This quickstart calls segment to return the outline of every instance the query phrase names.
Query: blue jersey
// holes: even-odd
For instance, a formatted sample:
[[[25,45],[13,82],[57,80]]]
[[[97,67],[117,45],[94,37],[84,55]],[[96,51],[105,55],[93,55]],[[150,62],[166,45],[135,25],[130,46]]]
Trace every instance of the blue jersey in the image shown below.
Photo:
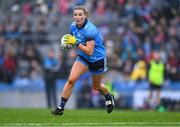
[[[106,57],[106,51],[103,40],[102,39],[99,32],[96,27],[96,26],[91,23],[90,21],[86,20],[84,24],[81,28],[78,28],[75,22],[72,23],[70,27],[70,31],[71,35],[75,36],[78,42],[79,42],[84,45],[86,45],[86,41],[93,40],[94,40],[95,43],[94,50],[93,54],[89,56],[90,55],[85,54],[85,53],[78,49],[78,55],[79,55],[83,57],[88,61],[90,62],[94,62],[104,58]]]

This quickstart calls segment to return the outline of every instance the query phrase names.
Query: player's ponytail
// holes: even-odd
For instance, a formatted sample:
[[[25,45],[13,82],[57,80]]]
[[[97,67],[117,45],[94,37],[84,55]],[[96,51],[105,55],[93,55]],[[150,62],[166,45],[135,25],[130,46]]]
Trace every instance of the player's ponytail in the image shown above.
[[[73,9],[76,10],[83,10],[83,11],[87,18],[89,17],[89,13],[87,8],[83,6],[77,6]]]

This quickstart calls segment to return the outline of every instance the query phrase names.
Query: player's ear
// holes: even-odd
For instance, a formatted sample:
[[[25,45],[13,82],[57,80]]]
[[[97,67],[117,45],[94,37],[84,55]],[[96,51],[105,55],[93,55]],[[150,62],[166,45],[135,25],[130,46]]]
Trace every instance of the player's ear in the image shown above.
[[[89,16],[88,12],[87,14],[85,14],[86,19],[85,17],[86,21],[87,20]]]

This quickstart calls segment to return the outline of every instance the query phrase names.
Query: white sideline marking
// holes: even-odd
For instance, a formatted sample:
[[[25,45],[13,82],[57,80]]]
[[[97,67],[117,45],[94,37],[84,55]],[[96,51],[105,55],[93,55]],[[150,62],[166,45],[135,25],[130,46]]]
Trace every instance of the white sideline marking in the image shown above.
[[[156,127],[161,125],[165,125],[162,127],[169,127],[169,126],[174,127],[178,125],[180,125],[180,122],[111,122],[109,123],[64,123],[60,124],[62,123],[57,124],[53,123],[55,124],[43,123],[19,123],[5,124],[1,124],[0,122],[0,126],[1,126],[5,127],[4,126],[8,127],[9,125],[9,127],[16,126],[87,126],[85,127],[90,126],[96,126],[100,127],[103,126],[101,127],[106,126],[112,126],[114,127],[119,125],[129,127],[127,126],[131,126],[134,125],[138,127],[138,125],[142,125],[141,126],[143,125],[147,127],[152,127],[156,126]],[[145,125],[147,124],[152,124],[150,125]],[[173,126],[172,125],[173,123]]]

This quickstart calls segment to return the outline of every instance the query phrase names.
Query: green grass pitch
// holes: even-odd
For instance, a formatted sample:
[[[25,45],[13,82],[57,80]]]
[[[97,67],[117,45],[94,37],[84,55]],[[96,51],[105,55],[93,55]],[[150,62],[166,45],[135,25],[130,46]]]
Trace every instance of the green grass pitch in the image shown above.
[[[4,126],[11,127],[17,126],[19,127],[26,126],[30,127],[31,126],[51,127],[55,126],[76,127],[89,126],[108,127],[117,126],[115,127],[122,126],[137,126],[135,127],[144,126],[149,126],[147,127],[154,126],[169,126],[171,127],[180,126],[180,112],[162,112],[162,113],[155,111],[144,111],[122,110],[114,110],[111,114],[107,114],[105,109],[81,109],[69,110],[65,110],[63,116],[54,116],[50,114],[51,110],[47,109],[24,109],[4,108],[0,108],[0,127]]]

